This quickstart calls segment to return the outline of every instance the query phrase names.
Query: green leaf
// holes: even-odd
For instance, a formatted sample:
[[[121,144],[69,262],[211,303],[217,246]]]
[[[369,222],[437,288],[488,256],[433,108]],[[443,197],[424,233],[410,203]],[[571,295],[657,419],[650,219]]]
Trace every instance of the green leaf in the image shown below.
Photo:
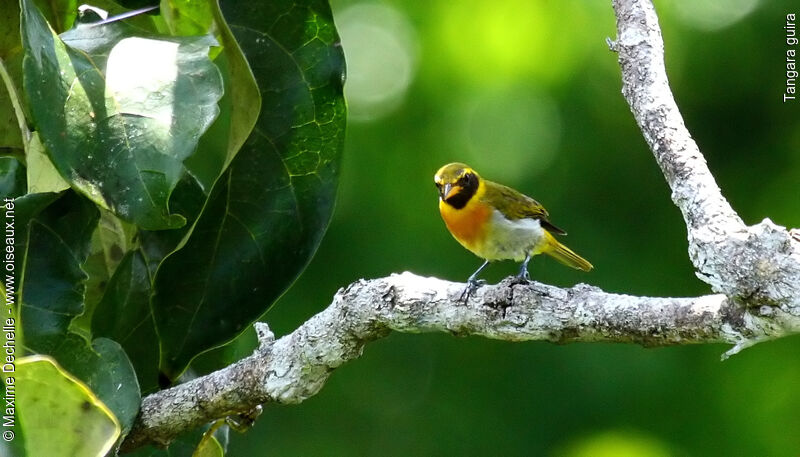
[[[20,36],[14,32],[19,30],[20,22],[20,11],[18,2],[6,2],[0,10],[0,30],[9,31],[0,35],[0,58],[5,61],[16,51],[18,55],[21,50],[21,45]]]
[[[30,194],[16,199],[16,261],[21,299],[20,314],[27,347],[34,352],[50,353],[58,346],[69,329],[72,319],[83,311],[83,298],[87,276],[81,267],[88,255],[90,238],[100,216],[95,206],[72,192],[68,192],[60,197],[56,194]]]
[[[222,172],[230,163],[253,129],[259,114],[261,98],[257,84],[240,48],[222,17],[217,4],[213,2],[213,10],[220,41],[223,45],[223,52],[218,55],[215,61],[222,75],[225,88],[223,97],[219,101],[220,113],[206,133],[201,137],[196,152],[184,162],[190,176],[185,176],[178,184],[170,199],[170,206],[172,210],[185,216],[190,223],[183,230],[141,231],[141,244],[151,271],[155,271],[158,265],[166,256],[176,250],[185,240],[205,203],[207,195]],[[184,20],[200,13],[193,8],[196,2],[180,1],[170,2],[171,13],[166,15],[168,24],[171,29],[181,30],[186,24],[174,24],[169,21]],[[187,20],[196,25],[202,22],[199,18]]]
[[[78,2],[75,0],[61,0],[57,1],[47,0],[34,0],[34,4],[38,7],[47,22],[52,25],[55,30],[61,32],[66,30],[72,26],[78,15]]]
[[[127,457],[194,457],[198,446],[206,447],[208,445],[203,444],[204,440],[213,440],[215,443],[211,443],[209,450],[214,451],[215,444],[221,448],[223,452],[222,456],[227,447],[229,431],[229,427],[225,425],[215,428],[211,434],[206,434],[209,429],[209,424],[181,435],[171,443],[167,449],[156,449],[150,446],[143,447],[125,455]],[[217,426],[215,422],[212,426]]]
[[[158,340],[149,304],[151,287],[150,275],[145,259],[139,250],[127,252],[111,279],[102,300],[98,305],[93,316],[92,329],[95,336],[108,337],[120,343],[134,366],[142,391],[147,392],[156,390],[158,386],[158,363],[159,359]]]
[[[215,62],[223,76],[224,94],[219,101],[220,113],[200,140],[196,152],[184,162],[190,176],[185,176],[178,184],[170,199],[170,207],[176,212],[185,216],[190,223],[182,230],[154,231],[141,231],[141,243],[152,272],[162,260],[180,246],[190,232],[214,184],[224,169],[228,166],[251,132],[257,120],[261,104],[259,89],[247,62],[239,46],[222,17],[216,2],[206,2],[213,3],[213,16],[224,51],[216,57]],[[165,13],[167,25],[172,30],[185,32],[194,26],[198,32],[206,23],[205,13],[209,5],[202,6],[195,2],[177,0],[168,2],[169,13]]]
[[[133,367],[125,352],[119,344],[107,338],[96,338],[90,347],[86,340],[73,332],[64,337],[58,347],[54,348],[51,355],[67,370],[90,387],[93,392],[113,412],[120,423],[123,436],[129,431],[138,413],[141,401],[140,390]]]
[[[100,213],[92,203],[68,190],[64,195],[52,194],[29,194],[15,200],[16,251],[15,268],[19,275],[20,317],[26,348],[34,352],[51,355],[68,370],[87,384],[113,410],[126,432],[137,415],[140,399],[139,387],[131,364],[121,347],[113,341],[99,338],[92,345],[83,337],[70,331],[74,319],[83,312],[86,274],[81,267],[88,256],[91,236],[97,225]]]
[[[156,273],[153,310],[161,342],[161,367],[166,375],[174,380],[198,353],[228,342],[259,317],[292,283],[307,264],[321,240],[333,210],[340,155],[344,139],[345,109],[342,91],[344,60],[327,2],[294,2],[285,0],[265,3],[223,3],[223,11],[234,34],[249,60],[263,99],[260,116],[254,131],[215,186],[185,246],[165,259]]]
[[[208,435],[203,437],[203,438],[192,454],[192,457],[224,457],[224,451],[221,444],[219,442],[213,435]]]
[[[259,346],[257,335],[253,326],[248,326],[244,331],[233,340],[226,344],[203,353],[194,358],[189,369],[198,375],[202,375],[207,374],[227,366],[252,354],[254,350]]]
[[[227,164],[227,157],[232,124],[232,104],[231,95],[229,91],[230,77],[225,54],[221,54],[215,61],[221,73],[225,86],[225,93],[219,102],[220,111],[218,116],[199,141],[197,149],[194,154],[186,159],[184,164],[188,172],[197,182],[206,197]]]
[[[258,85],[243,53],[222,15],[217,2],[207,2],[214,4],[213,14],[219,30],[219,38],[223,45],[223,52],[214,60],[222,73],[225,86],[224,96],[219,102],[220,114],[208,131],[201,139],[196,154],[185,161],[187,169],[196,177],[207,193],[220,174],[231,162],[251,133],[257,121],[261,107],[261,97]],[[184,12],[182,16],[190,15]]]
[[[194,0],[165,0],[160,3],[160,12],[164,19],[172,35],[203,35],[208,33],[213,23],[212,5],[214,2],[207,0],[200,1]]]
[[[26,456],[56,456],[60,455],[81,456],[101,456],[109,451],[120,434],[120,426],[112,413],[85,385],[63,370],[50,358],[39,356],[21,358],[17,366],[18,371],[15,377],[17,410],[19,422],[24,432]]]
[[[178,183],[170,200],[170,206],[177,212],[183,215],[193,223],[178,229],[157,231],[138,230],[138,238],[145,258],[151,272],[155,272],[158,266],[165,257],[180,247],[193,228],[194,224],[202,209],[207,197],[198,181],[191,175],[187,173]]]
[[[30,142],[26,151],[28,193],[60,192],[69,188],[69,184],[61,176],[47,155],[44,146],[41,142],[38,132],[33,132]]]
[[[16,157],[6,156],[0,157],[0,200],[7,198],[14,198],[25,194],[26,188],[26,171],[24,166]]]
[[[108,211],[101,210],[98,225],[92,236],[90,254],[87,260],[82,267],[89,277],[86,283],[86,291],[84,295],[84,312],[74,320],[70,328],[74,331],[90,337],[92,334],[90,329],[93,314],[96,307],[102,298],[107,286],[119,263],[123,260],[123,256],[134,246],[135,227],[121,220]]]
[[[182,161],[193,152],[200,137],[218,113],[217,100],[223,95],[220,74],[208,57],[208,48],[215,43],[212,37],[172,37],[142,36],[139,30],[118,22],[97,26],[79,25],[63,35],[63,42],[52,30],[29,0],[22,0],[25,55],[23,63],[24,83],[34,120],[53,163],[71,185],[99,205],[145,229],[180,228],[185,222],[184,216],[169,213],[168,198],[184,172]]]
[[[17,32],[20,27],[20,14],[18,2],[9,1],[4,3],[0,11],[0,38],[0,77],[0,94],[0,149],[5,148],[19,150],[24,148],[23,138],[20,129],[20,124],[14,104],[19,108],[23,105],[18,92],[22,79],[22,59],[23,55],[20,36]]]

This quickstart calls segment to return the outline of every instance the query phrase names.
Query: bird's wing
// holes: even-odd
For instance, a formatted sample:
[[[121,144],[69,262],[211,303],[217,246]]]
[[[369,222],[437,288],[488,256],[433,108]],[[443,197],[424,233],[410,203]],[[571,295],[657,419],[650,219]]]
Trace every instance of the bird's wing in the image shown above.
[[[494,182],[486,181],[486,192],[482,198],[499,211],[509,220],[517,220],[527,218],[539,219],[543,227],[552,232],[557,234],[566,235],[566,232],[553,224],[549,220],[549,215],[546,209],[537,201],[509,187]]]

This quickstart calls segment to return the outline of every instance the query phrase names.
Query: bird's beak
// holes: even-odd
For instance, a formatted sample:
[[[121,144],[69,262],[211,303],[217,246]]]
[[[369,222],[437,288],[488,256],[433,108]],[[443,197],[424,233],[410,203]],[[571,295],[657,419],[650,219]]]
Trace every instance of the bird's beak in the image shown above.
[[[444,185],[442,190],[443,200],[446,200],[457,194],[461,189],[461,187],[459,186],[455,186],[452,184],[448,183]]]

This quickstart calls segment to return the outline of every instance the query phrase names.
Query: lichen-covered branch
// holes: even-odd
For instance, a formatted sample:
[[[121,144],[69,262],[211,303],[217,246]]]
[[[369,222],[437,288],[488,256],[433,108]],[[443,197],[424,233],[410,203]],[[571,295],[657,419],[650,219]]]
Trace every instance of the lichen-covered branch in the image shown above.
[[[767,306],[751,309],[737,305],[721,294],[689,298],[658,298],[611,294],[583,284],[564,289],[539,283],[518,284],[509,279],[497,285],[481,287],[466,305],[458,300],[465,284],[405,273],[368,281],[359,281],[338,292],[330,306],[310,319],[293,332],[275,341],[265,324],[256,324],[261,345],[253,355],[217,372],[151,395],[143,400],[141,414],[123,448],[132,449],[146,443],[167,444],[180,433],[219,417],[248,410],[262,403],[299,403],[317,393],[335,368],[360,356],[366,343],[385,336],[391,331],[411,333],[430,332],[447,332],[457,335],[476,335],[508,341],[594,342],[599,341],[630,342],[648,346],[701,343],[731,343],[735,350],[754,341],[780,337],[800,327],[800,316],[784,314],[782,310]]]
[[[456,335],[476,335],[511,341],[535,340],[562,343],[577,341],[631,342],[647,346],[700,343],[733,343],[728,355],[761,341],[800,332],[800,232],[775,225],[769,220],[747,227],[722,195],[697,146],[689,134],[669,88],[664,63],[664,48],[656,13],[650,0],[614,0],[618,38],[611,46],[618,53],[622,74],[622,92],[672,191],[673,202],[680,208],[687,227],[690,257],[700,277],[719,294],[690,298],[656,298],[611,294],[583,284],[566,290],[538,283],[516,284],[510,280],[479,289],[467,304],[457,302],[464,285],[406,273],[369,281],[359,281],[338,292],[330,306],[289,334],[275,341],[265,324],[256,324],[261,346],[253,355],[214,373],[145,397],[136,425],[122,445],[125,451],[150,443],[166,445],[179,434],[211,420],[251,409],[264,402],[298,403],[317,393],[335,368],[360,355],[366,343],[393,332],[449,332]]]
[[[766,219],[755,226],[747,227],[722,195],[698,147],[688,131],[669,87],[665,67],[663,42],[657,16],[651,0],[613,0],[617,21],[617,40],[613,43],[622,71],[622,92],[672,191],[672,199],[682,212],[688,231],[689,255],[700,278],[712,286],[714,291],[739,299],[744,303],[800,306],[800,242],[792,238],[788,230]]]

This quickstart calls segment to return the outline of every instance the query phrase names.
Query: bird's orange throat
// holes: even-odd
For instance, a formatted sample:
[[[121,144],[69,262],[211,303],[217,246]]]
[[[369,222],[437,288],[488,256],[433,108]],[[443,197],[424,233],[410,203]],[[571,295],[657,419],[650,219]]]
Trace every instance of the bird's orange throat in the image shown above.
[[[445,202],[440,200],[439,207],[441,215],[447,227],[453,236],[465,247],[474,252],[483,242],[492,214],[493,209],[489,206],[481,202],[474,195],[463,208],[457,209]]]

